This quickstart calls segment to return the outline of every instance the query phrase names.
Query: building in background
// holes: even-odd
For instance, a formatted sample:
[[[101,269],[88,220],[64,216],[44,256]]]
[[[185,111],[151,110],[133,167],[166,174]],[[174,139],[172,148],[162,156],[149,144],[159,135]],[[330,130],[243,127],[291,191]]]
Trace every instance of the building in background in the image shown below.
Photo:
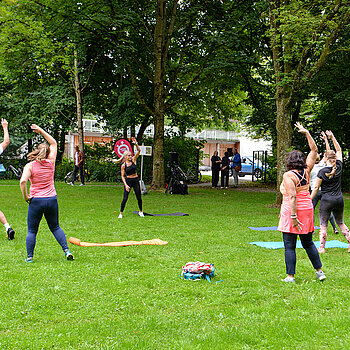
[[[260,139],[251,139],[247,133],[237,133],[232,131],[214,130],[205,130],[198,132],[192,130],[184,136],[198,140],[207,140],[202,150],[204,154],[203,165],[205,167],[210,167],[210,159],[214,152],[214,151],[218,151],[219,156],[223,158],[225,151],[232,152],[235,147],[242,156],[252,156],[253,151],[266,151],[271,152],[271,141],[267,141]],[[104,124],[100,124],[97,120],[83,119],[84,133],[84,144],[92,145],[96,143],[102,144],[111,142],[114,138],[105,131]],[[75,146],[78,145],[78,132],[69,132],[66,136],[65,155],[69,158],[73,158]],[[154,133],[154,128],[151,124],[145,131],[144,136],[149,137],[153,137]],[[165,130],[170,129],[174,132],[179,132],[178,128],[174,127],[165,126]],[[136,135],[138,131],[138,127],[136,127]]]

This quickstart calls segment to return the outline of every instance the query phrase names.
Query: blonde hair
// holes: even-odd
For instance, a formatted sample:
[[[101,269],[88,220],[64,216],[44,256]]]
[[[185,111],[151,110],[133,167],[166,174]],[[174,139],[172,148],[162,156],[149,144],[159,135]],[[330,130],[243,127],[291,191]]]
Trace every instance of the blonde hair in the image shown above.
[[[48,144],[46,143],[41,143],[36,150],[33,151],[28,154],[27,157],[30,161],[40,161],[47,158],[50,152],[50,148]]]
[[[325,152],[326,160],[327,160],[331,163],[332,169],[333,170],[329,173],[325,173],[326,176],[330,179],[332,179],[336,171],[336,155],[335,151],[331,150]]]
[[[123,154],[123,159],[125,160],[127,155],[130,154],[131,155],[133,154],[129,151],[125,151]]]

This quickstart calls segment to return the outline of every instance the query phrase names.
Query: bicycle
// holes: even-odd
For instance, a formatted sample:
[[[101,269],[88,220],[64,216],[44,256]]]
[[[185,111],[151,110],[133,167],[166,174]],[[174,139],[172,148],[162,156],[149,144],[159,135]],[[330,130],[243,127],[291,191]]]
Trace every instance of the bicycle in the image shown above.
[[[193,184],[199,183],[201,181],[202,177],[201,172],[198,170],[194,168],[189,168],[186,173],[178,164],[168,164],[168,167],[170,167],[171,175],[171,177],[177,180],[178,181],[182,181],[189,182]]]
[[[4,163],[6,164],[0,164],[2,165],[2,176],[7,179],[20,179],[22,175],[23,171],[23,168],[21,167],[15,168],[12,164],[8,163],[9,164]],[[6,165],[6,168],[5,166]]]
[[[74,171],[71,171],[67,173],[65,177],[65,183],[70,184],[73,180],[73,175]],[[84,167],[84,179],[85,181],[89,181],[90,176],[90,172],[88,171],[86,167]],[[75,178],[75,181],[80,181],[80,175],[79,171],[78,171]]]

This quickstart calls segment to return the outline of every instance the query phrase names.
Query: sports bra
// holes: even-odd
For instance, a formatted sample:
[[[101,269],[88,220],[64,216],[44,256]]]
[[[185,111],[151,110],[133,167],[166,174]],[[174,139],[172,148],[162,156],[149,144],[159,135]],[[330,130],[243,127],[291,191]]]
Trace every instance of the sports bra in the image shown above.
[[[297,193],[303,191],[309,191],[309,175],[307,170],[305,169],[303,169],[301,174],[299,171],[295,170],[290,170],[291,174],[292,172],[294,176],[295,175],[298,180],[298,182],[296,186],[296,191]],[[287,193],[284,181],[283,180],[280,186],[280,190],[283,195],[287,195]]]
[[[131,165],[129,166],[128,167],[125,161],[125,172],[127,176],[133,175],[137,173],[137,165],[136,167],[135,163],[131,162]]]

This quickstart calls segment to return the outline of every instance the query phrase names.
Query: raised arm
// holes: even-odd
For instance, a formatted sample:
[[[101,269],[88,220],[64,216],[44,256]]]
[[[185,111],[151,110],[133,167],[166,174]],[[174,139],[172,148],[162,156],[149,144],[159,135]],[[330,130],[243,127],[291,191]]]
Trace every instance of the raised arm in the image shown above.
[[[135,164],[136,160],[140,154],[141,149],[140,148],[135,137],[132,137],[132,143],[136,146],[137,150],[137,151],[133,157],[133,161]]]
[[[57,154],[57,143],[55,139],[49,134],[41,128],[35,124],[33,124],[30,126],[33,131],[34,132],[42,134],[42,135],[49,144],[50,146],[50,152],[48,158],[49,159],[54,162],[55,162]]]
[[[342,152],[342,150],[340,146],[335,137],[331,131],[327,130],[326,133],[326,134],[332,141],[336,152],[336,156],[337,160],[343,161]]]
[[[316,144],[308,130],[303,127],[298,121],[295,125],[297,127],[298,131],[299,132],[305,134],[310,148],[310,151],[307,157],[306,162],[307,167],[309,172],[311,171],[315,163],[316,162],[318,149]]]
[[[321,136],[325,143],[326,149],[327,152],[328,150],[329,152],[330,148],[329,144],[328,139],[325,133],[322,131],[321,134]]]
[[[9,140],[8,123],[6,119],[2,118],[1,119],[1,124],[3,128],[4,134],[4,139],[2,143],[1,144],[3,151],[9,144],[10,140]]]

